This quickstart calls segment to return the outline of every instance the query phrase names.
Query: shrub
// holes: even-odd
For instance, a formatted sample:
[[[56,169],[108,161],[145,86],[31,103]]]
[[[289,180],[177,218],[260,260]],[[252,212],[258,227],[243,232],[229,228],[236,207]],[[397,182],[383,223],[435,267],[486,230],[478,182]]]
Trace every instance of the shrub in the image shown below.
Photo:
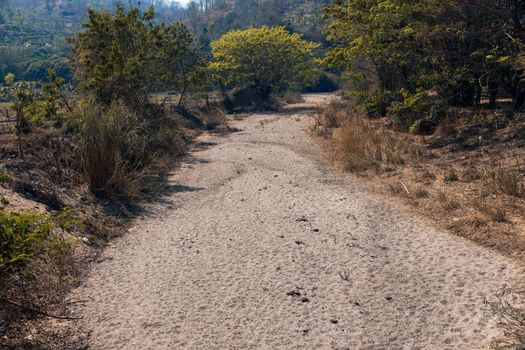
[[[213,107],[209,109],[208,109],[203,112],[202,118],[208,127],[215,128],[216,128],[225,124],[226,122],[226,115],[224,111],[222,109]]]
[[[487,167],[483,170],[481,178],[482,178],[483,186],[484,191],[488,194],[502,194],[512,196],[521,196],[525,194],[525,185],[523,177],[524,172],[518,168],[509,168],[498,165],[493,167]]]
[[[12,184],[13,182],[13,178],[7,174],[0,172],[0,185],[7,184]]]
[[[142,161],[147,143],[140,130],[137,116],[121,105],[113,105],[108,110],[104,110],[93,101],[87,101],[79,108],[77,117],[82,121],[79,136],[79,141],[81,156],[89,187],[93,193],[104,194],[112,193],[127,194],[134,192],[137,179],[131,174],[133,169],[139,168]]]
[[[455,182],[459,180],[459,178],[457,174],[455,169],[454,168],[450,168],[446,175],[445,173],[444,180],[446,182]]]
[[[84,170],[90,190],[96,194],[105,196],[115,194],[131,197],[138,196],[147,172],[147,168],[154,165],[160,158],[179,153],[182,148],[181,137],[175,121],[169,118],[165,117],[162,110],[151,106],[144,108],[141,115],[131,111],[121,103],[114,103],[110,108],[104,108],[98,105],[92,100],[85,100],[77,110],[76,117],[79,121],[80,128],[77,140]]]
[[[4,271],[11,266],[23,264],[26,260],[32,256],[36,245],[48,237],[54,226],[50,219],[40,214],[23,212],[15,213],[7,213],[0,210],[0,272]]]
[[[475,208],[486,216],[490,220],[496,222],[506,222],[509,220],[507,211],[504,206],[497,202],[493,199],[489,199],[480,197],[473,200],[473,204]]]
[[[427,91],[421,90],[414,94],[411,94],[405,90],[400,91],[402,97],[402,101],[395,101],[389,106],[387,111],[389,116],[398,127],[405,128],[412,125],[412,132],[419,133],[424,123],[422,122],[428,114],[431,105]],[[418,121],[418,125],[414,124]]]
[[[366,115],[370,118],[377,118],[386,116],[388,112],[391,105],[395,102],[400,100],[399,95],[391,91],[385,90],[386,91],[377,92],[371,96],[362,101],[358,101],[364,99],[359,97],[357,103],[365,109]]]
[[[337,101],[333,101],[322,109],[316,114],[315,121],[314,129],[318,132],[322,134],[331,134],[334,128],[340,127],[344,121],[348,119],[350,115],[349,107],[342,103]]]
[[[405,164],[406,158],[419,155],[419,151],[411,143],[400,136],[384,130],[376,130],[369,121],[359,118],[354,118],[344,123],[341,130],[340,145],[341,157],[349,169],[358,171],[373,167],[378,167],[381,163],[392,164]]]

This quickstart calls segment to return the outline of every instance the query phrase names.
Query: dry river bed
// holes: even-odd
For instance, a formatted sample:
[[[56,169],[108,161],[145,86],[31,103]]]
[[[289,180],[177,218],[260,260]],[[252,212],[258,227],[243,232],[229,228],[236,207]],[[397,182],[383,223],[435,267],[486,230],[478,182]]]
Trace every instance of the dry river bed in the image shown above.
[[[522,270],[512,262],[490,251],[431,227],[429,223],[363,188],[320,161],[320,152],[306,131],[311,120],[307,113],[298,111],[285,114],[256,115],[230,123],[241,131],[221,136],[205,136],[172,177],[169,192],[162,203],[151,206],[147,215],[136,221],[128,234],[112,242],[82,287],[74,292],[77,298],[91,300],[74,312],[83,318],[80,325],[89,335],[89,349],[438,349],[485,349],[500,332],[484,304],[484,299],[517,282]],[[308,95],[306,104],[322,103],[330,97],[324,95]]]

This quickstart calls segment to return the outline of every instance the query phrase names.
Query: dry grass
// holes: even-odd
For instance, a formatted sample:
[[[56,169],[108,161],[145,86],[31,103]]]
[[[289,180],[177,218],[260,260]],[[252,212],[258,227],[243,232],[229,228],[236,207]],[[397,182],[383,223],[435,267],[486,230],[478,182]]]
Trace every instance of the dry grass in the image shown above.
[[[305,102],[305,101],[301,93],[297,92],[286,92],[281,99],[284,103],[289,104],[296,104]]]
[[[353,171],[362,171],[371,168],[378,168],[383,164],[392,164],[397,165],[404,164],[407,157],[415,156],[418,152],[409,142],[389,131],[376,129],[369,121],[358,118],[345,122],[341,129],[340,136],[340,157],[349,169]]]
[[[360,117],[355,111],[341,103],[333,103],[325,109],[319,112],[315,120],[314,131],[328,140],[330,157],[342,163],[345,169],[367,177],[367,187],[371,187],[380,192],[385,192],[411,206],[414,210],[435,220],[441,225],[459,235],[513,257],[525,257],[525,150],[519,143],[524,126],[517,117],[507,129],[480,129],[478,120],[472,130],[466,117],[448,118],[434,135],[421,137],[393,131],[386,120],[370,120]],[[481,132],[488,132],[482,144],[477,141]],[[513,144],[499,139],[515,140]]]
[[[511,167],[505,166],[500,163],[493,166],[485,166],[482,171],[481,178],[483,186],[483,191],[487,194],[499,194],[511,196],[517,196],[517,197],[525,195],[525,169],[517,161],[517,164]]]
[[[315,122],[313,126],[313,130],[320,135],[328,136],[332,135],[334,129],[339,127],[348,119],[349,119],[352,113],[343,103],[333,100],[329,105],[322,109],[318,111],[315,117]]]
[[[208,111],[201,116],[203,120],[206,124],[207,125],[212,128],[216,128],[225,125],[226,123],[227,118],[226,117],[226,113],[222,110],[218,108],[213,108]]]
[[[504,350],[522,349],[525,345],[525,309],[523,306],[523,301],[525,298],[525,291],[521,290],[515,290],[510,288],[506,288],[490,300],[486,300],[486,303],[498,319],[498,324],[505,333],[506,339],[499,340],[493,344],[495,349]]]

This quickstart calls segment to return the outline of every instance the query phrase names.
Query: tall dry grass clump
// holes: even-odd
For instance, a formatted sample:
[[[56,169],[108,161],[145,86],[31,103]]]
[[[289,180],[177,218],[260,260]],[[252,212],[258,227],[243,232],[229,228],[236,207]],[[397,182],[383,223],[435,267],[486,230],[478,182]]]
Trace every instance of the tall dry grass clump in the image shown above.
[[[493,166],[484,168],[481,176],[483,184],[483,191],[488,194],[501,194],[511,196],[525,196],[525,168],[518,163],[512,167],[507,167],[500,164]]]
[[[333,100],[325,107],[319,110],[315,117],[315,122],[313,127],[314,131],[321,135],[327,136],[331,136],[334,129],[339,128],[345,120],[349,118],[351,114],[350,110],[346,104],[339,101]]]
[[[406,159],[419,155],[418,151],[409,141],[394,133],[376,128],[371,122],[362,118],[356,117],[346,121],[342,126],[339,135],[339,155],[349,170],[358,171],[365,170],[372,167],[377,168],[382,164],[393,164],[397,165],[405,163]]]
[[[129,198],[138,196],[144,181],[148,176],[149,168],[158,166],[161,159],[179,153],[183,147],[181,137],[176,124],[165,117],[160,109],[149,110],[145,108],[142,112],[134,112],[121,103],[114,103],[108,108],[102,107],[92,100],[87,100],[79,105],[75,117],[79,125],[79,131],[77,136],[78,146],[83,168],[89,188],[93,193],[100,195],[122,195]]]
[[[116,193],[130,195],[135,193],[140,179],[134,171],[140,167],[141,159],[144,155],[146,144],[146,140],[141,133],[138,127],[138,119],[136,115],[120,104],[116,104],[105,110],[93,101],[85,101],[77,111],[77,117],[80,121],[79,140],[79,149],[85,174],[89,188],[93,193],[103,194]]]

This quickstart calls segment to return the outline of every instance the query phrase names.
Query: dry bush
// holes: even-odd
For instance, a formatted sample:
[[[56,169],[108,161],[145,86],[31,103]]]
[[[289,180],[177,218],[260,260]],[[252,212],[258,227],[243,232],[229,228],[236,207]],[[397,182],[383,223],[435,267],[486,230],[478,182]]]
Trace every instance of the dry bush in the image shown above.
[[[136,115],[131,113],[122,105],[116,105],[105,111],[92,101],[86,101],[78,111],[78,117],[81,121],[81,127],[79,135],[79,146],[84,170],[86,174],[88,184],[91,191],[98,194],[108,194],[115,193],[133,196],[137,194],[140,178],[133,171],[141,166],[135,162],[143,158],[147,140],[138,133],[138,119]]]
[[[504,332],[507,338],[508,339],[501,340],[494,344],[495,349],[522,349],[525,345],[525,309],[523,303],[525,291],[521,290],[515,290],[511,288],[505,288],[492,299],[494,300],[486,300],[486,303],[492,312],[498,319],[498,325]]]
[[[107,109],[96,105],[93,101],[88,100],[82,103],[76,112],[76,117],[79,121],[80,127],[77,141],[83,167],[90,190],[94,193],[101,195],[122,195],[128,198],[138,197],[143,184],[151,168],[158,168],[158,160],[180,153],[182,146],[182,141],[176,123],[165,117],[161,111],[152,107],[145,108],[142,115],[133,112],[118,102]]]
[[[442,191],[438,190],[437,193],[437,200],[443,210],[447,211],[447,212],[455,210],[461,208],[461,204],[455,199],[446,193]]]
[[[216,108],[211,108],[211,109],[203,113],[202,118],[206,125],[212,128],[217,128],[217,127],[225,125],[226,123],[227,117],[226,119],[226,114],[222,109]]]
[[[481,176],[483,187],[483,192],[487,194],[500,194],[512,196],[521,196],[525,195],[525,170],[519,166],[511,167],[506,167],[500,164],[493,166],[486,166],[483,170]]]
[[[499,203],[493,199],[489,199],[482,197],[477,197],[472,202],[473,207],[479,211],[483,214],[490,220],[494,222],[508,222],[509,220],[506,208],[500,203]]]
[[[469,165],[466,169],[463,170],[462,175],[461,177],[463,182],[473,182],[479,180],[481,177],[481,175],[478,168],[474,167],[476,166]]]
[[[362,118],[355,117],[343,123],[340,134],[340,157],[350,170],[358,171],[365,170],[372,167],[378,168],[381,164],[404,164],[408,158],[419,156],[419,151],[407,140],[400,135],[388,131],[375,128],[370,121]]]
[[[444,181],[447,182],[455,182],[459,180],[459,178],[457,174],[455,169],[452,166],[447,172],[444,177]]]
[[[437,176],[431,171],[427,169],[423,169],[423,170],[417,173],[416,176],[416,182],[418,182],[430,185],[431,184],[437,179]]]
[[[428,198],[429,197],[429,193],[425,188],[419,187],[414,194],[416,198],[420,199],[424,198]]]
[[[288,92],[283,95],[282,100],[283,101],[287,104],[296,104],[305,102],[305,101],[301,93],[297,92]]]
[[[344,122],[346,120],[350,118],[352,114],[349,109],[348,106],[341,102],[333,100],[332,102],[318,112],[315,117],[315,123],[313,129],[320,134],[327,136],[331,135],[334,128],[340,127]]]

